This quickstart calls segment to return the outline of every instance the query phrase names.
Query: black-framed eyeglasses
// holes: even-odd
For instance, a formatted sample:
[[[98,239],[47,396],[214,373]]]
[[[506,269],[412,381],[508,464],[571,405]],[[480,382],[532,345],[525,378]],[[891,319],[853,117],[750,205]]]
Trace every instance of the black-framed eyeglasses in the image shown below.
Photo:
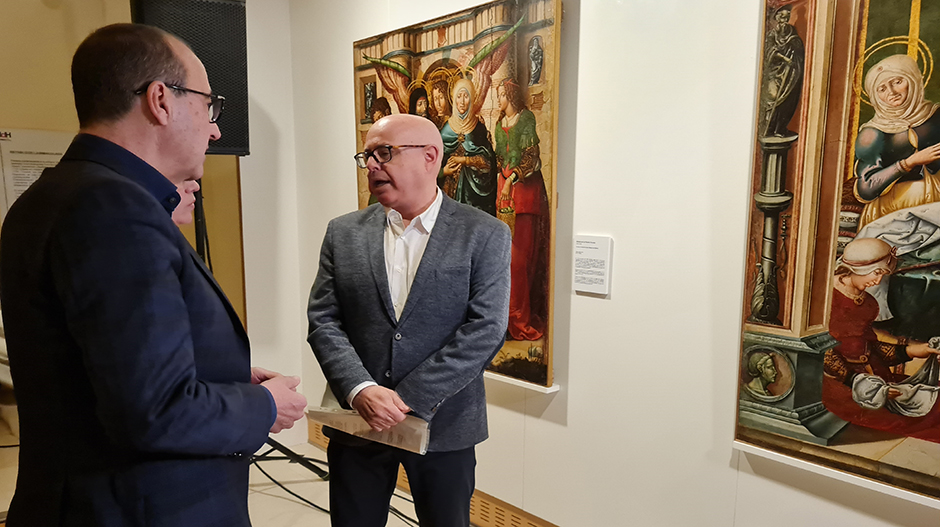
[[[167,87],[174,90],[201,95],[209,98],[210,102],[208,103],[209,119],[210,123],[215,123],[221,115],[224,108],[225,97],[218,95],[203,92],[176,85],[166,84]],[[133,92],[138,95],[145,93],[147,88],[153,81],[151,81],[141,88]]]
[[[367,168],[367,162],[370,157],[374,158],[379,164],[384,164],[390,161],[392,157],[392,150],[396,149],[411,148],[422,148],[431,145],[380,145],[371,150],[365,150],[354,155],[355,162],[359,168]]]

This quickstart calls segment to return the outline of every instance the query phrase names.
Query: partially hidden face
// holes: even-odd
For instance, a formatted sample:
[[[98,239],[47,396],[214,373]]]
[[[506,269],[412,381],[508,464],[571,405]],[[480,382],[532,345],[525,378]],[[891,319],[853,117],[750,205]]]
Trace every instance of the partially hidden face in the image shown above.
[[[432,92],[432,98],[435,109],[438,115],[445,115],[449,114],[446,96],[440,89],[434,89]]]
[[[177,191],[181,198],[179,203],[172,213],[172,219],[175,224],[179,225],[190,224],[193,220],[193,212],[195,205],[195,197],[194,193],[199,190],[200,186],[198,182],[194,180],[186,180],[177,186]]]

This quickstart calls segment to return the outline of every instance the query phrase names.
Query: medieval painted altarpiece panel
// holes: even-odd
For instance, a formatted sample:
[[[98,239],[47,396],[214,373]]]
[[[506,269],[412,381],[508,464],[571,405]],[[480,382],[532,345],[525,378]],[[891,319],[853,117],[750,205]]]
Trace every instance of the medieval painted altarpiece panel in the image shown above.
[[[501,0],[354,42],[355,112],[358,151],[362,151],[368,129],[379,119],[389,114],[406,113],[424,116],[438,126],[444,143],[444,158],[437,182],[442,192],[459,202],[473,206],[507,223],[513,235],[509,324],[506,341],[488,370],[542,386],[552,386],[552,310],[556,185],[558,64],[561,5],[558,0]],[[368,207],[374,201],[368,190],[367,169],[358,169],[359,208]]]
[[[736,441],[836,471],[858,482],[873,482],[928,503],[940,498],[940,364],[940,74],[934,75],[935,57],[940,56],[940,0],[765,0],[752,177],[753,199],[749,218],[742,346],[740,356]]]

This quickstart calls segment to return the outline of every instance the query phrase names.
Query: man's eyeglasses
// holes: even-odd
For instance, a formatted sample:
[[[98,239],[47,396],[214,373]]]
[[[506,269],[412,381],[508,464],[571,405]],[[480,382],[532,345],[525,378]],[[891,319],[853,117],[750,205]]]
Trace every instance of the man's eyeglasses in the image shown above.
[[[224,104],[225,98],[222,96],[203,92],[175,85],[166,84],[167,87],[174,90],[201,95],[209,98],[210,102],[208,103],[209,119],[210,123],[215,123],[221,115],[224,108]],[[153,81],[152,81],[141,88],[135,91],[135,94],[140,95],[144,93]]]
[[[392,150],[396,149],[411,148],[422,148],[431,145],[380,145],[371,150],[366,150],[354,155],[355,162],[359,168],[367,168],[367,162],[370,157],[374,158],[380,165],[389,162],[392,157]]]

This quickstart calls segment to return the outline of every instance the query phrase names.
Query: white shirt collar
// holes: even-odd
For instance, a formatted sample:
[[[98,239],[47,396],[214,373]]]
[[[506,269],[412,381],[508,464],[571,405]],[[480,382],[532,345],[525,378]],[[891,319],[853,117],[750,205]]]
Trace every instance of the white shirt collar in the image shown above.
[[[442,205],[443,195],[439,187],[437,188],[435,200],[422,213],[417,216],[408,225],[413,227],[423,234],[430,234],[437,220]],[[399,212],[389,207],[385,207],[387,224],[393,231],[397,235],[401,235],[405,229],[403,218]]]

